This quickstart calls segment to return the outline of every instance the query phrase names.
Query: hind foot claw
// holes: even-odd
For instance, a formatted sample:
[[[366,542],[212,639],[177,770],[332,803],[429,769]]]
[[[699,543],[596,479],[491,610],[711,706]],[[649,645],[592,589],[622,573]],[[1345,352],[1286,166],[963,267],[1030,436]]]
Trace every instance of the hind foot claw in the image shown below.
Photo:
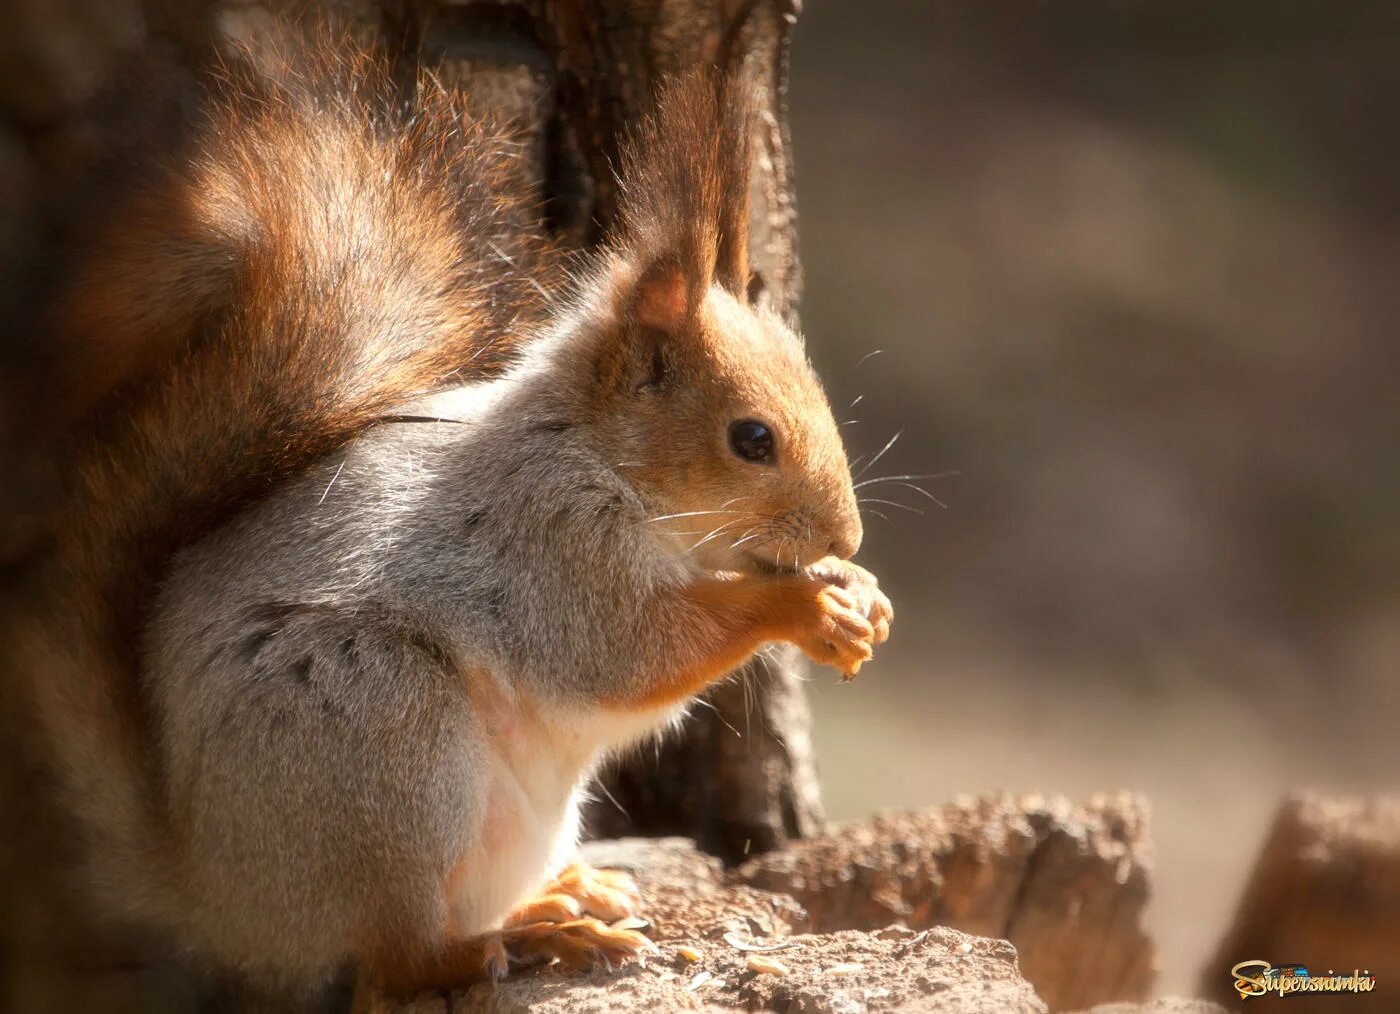
[[[659,950],[650,939],[635,930],[614,928],[595,918],[583,918],[565,922],[543,922],[516,926],[502,932],[505,947],[512,960],[521,964],[533,964],[555,960],[576,971],[587,971],[597,967],[610,969],[648,953],[655,953]]]
[[[640,905],[640,894],[631,877],[619,871],[600,870],[583,863],[576,863],[568,867],[535,896],[520,905],[507,916],[505,926],[510,927],[542,922],[563,923],[589,915],[609,922],[635,915]]]

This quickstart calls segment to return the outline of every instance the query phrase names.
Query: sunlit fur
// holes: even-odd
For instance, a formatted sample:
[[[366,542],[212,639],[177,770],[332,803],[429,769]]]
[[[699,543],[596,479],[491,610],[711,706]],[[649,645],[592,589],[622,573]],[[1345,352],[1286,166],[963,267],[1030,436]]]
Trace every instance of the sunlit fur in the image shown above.
[[[116,374],[88,392],[102,417],[74,451],[79,476],[29,613],[10,631],[67,804],[82,822],[96,907],[162,927],[186,950],[265,981],[314,987],[350,959],[399,984],[465,969],[451,961],[461,940],[491,928],[573,848],[580,792],[601,756],[666,724],[688,698],[776,639],[853,675],[888,629],[889,605],[859,567],[843,572],[862,592],[793,568],[858,547],[861,529],[837,428],[797,338],[774,317],[746,306],[746,114],[728,82],[697,73],[670,87],[623,162],[623,228],[558,311],[540,295],[542,244],[519,226],[525,207],[500,170],[499,139],[425,82],[416,106],[395,105],[382,65],[360,60],[226,72],[212,84],[189,157],[156,174],[80,274],[63,341],[88,342]],[[730,421],[764,419],[778,436],[772,466],[740,461],[725,442]]]
[[[820,384],[797,337],[773,315],[748,309],[716,286],[674,336],[662,338],[664,371],[656,384],[640,394],[624,389],[609,400],[603,426],[627,475],[655,509],[656,527],[674,535],[676,546],[709,570],[751,570],[756,566],[797,569],[828,555],[852,557],[861,542],[861,528],[843,446]],[[758,464],[739,458],[728,445],[729,423],[744,419],[762,420],[776,436],[774,463]],[[638,367],[647,369],[645,351],[638,356]]]
[[[56,398],[69,423],[63,466],[70,486],[47,526],[47,552],[33,562],[20,606],[7,616],[0,647],[28,707],[16,728],[41,740],[42,767],[56,783],[39,802],[55,801],[77,820],[87,892],[99,913],[159,919],[169,911],[171,871],[160,809],[161,761],[138,650],[157,584],[172,555],[405,400],[499,369],[525,335],[547,315],[552,272],[530,193],[518,183],[514,138],[469,115],[465,101],[424,75],[408,102],[395,85],[388,60],[330,32],[302,43],[290,32],[278,60],[230,58],[194,75],[158,65],[187,95],[188,111],[171,137],[157,130],[127,158],[71,260],[70,279],[54,297],[43,342],[61,373]]]

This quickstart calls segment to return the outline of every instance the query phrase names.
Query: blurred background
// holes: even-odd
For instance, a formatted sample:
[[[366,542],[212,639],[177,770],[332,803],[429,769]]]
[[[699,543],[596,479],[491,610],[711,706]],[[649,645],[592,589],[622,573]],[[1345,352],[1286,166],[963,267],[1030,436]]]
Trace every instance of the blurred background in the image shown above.
[[[794,35],[791,101],[804,272],[803,326],[854,455],[868,459],[901,435],[860,477],[933,475],[868,484],[864,559],[894,599],[899,620],[884,653],[850,686],[817,672],[811,685],[825,798],[836,819],[998,789],[1086,794],[1125,787],[1147,793],[1153,805],[1162,990],[1186,992],[1232,911],[1279,795],[1296,785],[1350,792],[1400,788],[1400,197],[1394,112],[1400,102],[1400,9],[1394,5],[1286,3],[808,3]]]

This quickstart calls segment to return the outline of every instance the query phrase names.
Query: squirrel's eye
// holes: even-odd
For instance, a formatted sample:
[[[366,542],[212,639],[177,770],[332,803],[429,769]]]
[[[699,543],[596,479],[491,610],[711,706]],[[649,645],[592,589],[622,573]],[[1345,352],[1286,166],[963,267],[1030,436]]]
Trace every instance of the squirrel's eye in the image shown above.
[[[771,463],[774,458],[774,441],[772,432],[766,425],[755,420],[739,420],[729,426],[729,438],[730,446],[737,455],[745,460],[757,463]]]

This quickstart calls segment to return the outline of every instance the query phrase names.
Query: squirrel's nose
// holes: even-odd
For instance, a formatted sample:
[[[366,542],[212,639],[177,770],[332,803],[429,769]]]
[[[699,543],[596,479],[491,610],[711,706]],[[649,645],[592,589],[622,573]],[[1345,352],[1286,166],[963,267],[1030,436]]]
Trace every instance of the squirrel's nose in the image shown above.
[[[860,534],[852,536],[839,536],[830,543],[828,554],[847,561],[854,556],[859,548],[861,540]]]

